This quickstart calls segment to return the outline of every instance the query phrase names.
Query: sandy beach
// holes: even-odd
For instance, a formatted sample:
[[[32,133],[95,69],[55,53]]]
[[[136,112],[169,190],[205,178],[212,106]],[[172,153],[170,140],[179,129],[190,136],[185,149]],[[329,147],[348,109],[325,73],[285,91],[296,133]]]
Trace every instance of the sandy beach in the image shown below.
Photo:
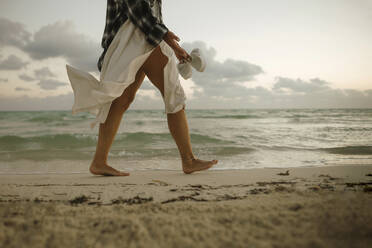
[[[372,248],[372,0],[252,1],[171,1],[153,0],[121,1],[117,0],[88,1],[0,0],[0,248],[253,248]],[[211,170],[187,174],[195,170],[207,168]],[[95,175],[127,175],[131,176],[109,177]]]
[[[185,175],[179,171],[133,171],[129,177],[102,177],[83,174],[0,175],[0,247],[7,247],[372,247],[372,165],[348,165],[313,168],[271,169],[263,169],[214,171]]]

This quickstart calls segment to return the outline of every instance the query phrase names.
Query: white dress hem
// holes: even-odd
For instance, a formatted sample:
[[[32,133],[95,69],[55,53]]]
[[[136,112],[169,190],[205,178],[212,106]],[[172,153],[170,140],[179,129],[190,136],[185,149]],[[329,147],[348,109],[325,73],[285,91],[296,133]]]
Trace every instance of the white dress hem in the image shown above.
[[[113,100],[120,96],[130,84],[134,82],[137,72],[153,51],[155,48],[148,44],[143,33],[128,20],[119,30],[106,53],[101,72],[100,81],[96,79],[93,75],[75,68],[69,65],[66,65],[67,72],[74,92],[74,103],[72,109],[72,114],[76,114],[79,112],[88,112],[97,116],[90,126],[92,130],[97,123],[105,123]],[[168,57],[168,62],[164,68],[164,93],[165,113],[175,113],[186,107],[185,106],[186,95],[180,83],[176,62],[173,50],[162,40],[159,45],[163,54]]]

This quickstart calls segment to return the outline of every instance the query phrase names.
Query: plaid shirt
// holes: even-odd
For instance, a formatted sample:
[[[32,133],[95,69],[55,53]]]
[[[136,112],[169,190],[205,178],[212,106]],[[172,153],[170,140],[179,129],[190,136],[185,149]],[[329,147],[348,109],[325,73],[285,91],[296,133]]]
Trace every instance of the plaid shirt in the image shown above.
[[[148,42],[155,47],[160,43],[164,35],[168,32],[168,28],[164,25],[162,20],[161,5],[162,4],[161,0],[107,0],[106,23],[101,45],[104,50],[98,61],[98,68],[101,72],[104,57],[108,49],[116,34],[124,22],[129,19],[135,25],[145,34],[147,42]],[[157,13],[154,13],[155,9]]]

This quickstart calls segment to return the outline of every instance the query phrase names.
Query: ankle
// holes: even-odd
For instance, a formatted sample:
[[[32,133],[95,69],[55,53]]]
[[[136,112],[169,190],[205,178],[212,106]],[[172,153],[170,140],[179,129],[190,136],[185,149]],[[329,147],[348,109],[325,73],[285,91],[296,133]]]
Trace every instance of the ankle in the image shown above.
[[[104,167],[106,165],[106,161],[101,159],[93,159],[92,164],[91,162],[91,166],[98,167]]]
[[[192,156],[181,156],[181,159],[183,163],[189,163],[196,159],[194,155],[190,155]]]

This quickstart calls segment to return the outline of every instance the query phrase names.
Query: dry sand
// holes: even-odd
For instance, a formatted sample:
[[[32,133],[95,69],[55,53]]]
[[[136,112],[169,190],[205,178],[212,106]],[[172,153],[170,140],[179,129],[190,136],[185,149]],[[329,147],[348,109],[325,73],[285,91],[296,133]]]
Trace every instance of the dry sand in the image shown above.
[[[0,175],[0,247],[312,247],[372,247],[372,166],[366,165],[361,166],[352,165],[316,168],[291,168],[288,176],[285,169],[261,169],[226,171],[209,171],[187,176],[177,171],[133,171],[130,177],[98,177],[87,174]]]

